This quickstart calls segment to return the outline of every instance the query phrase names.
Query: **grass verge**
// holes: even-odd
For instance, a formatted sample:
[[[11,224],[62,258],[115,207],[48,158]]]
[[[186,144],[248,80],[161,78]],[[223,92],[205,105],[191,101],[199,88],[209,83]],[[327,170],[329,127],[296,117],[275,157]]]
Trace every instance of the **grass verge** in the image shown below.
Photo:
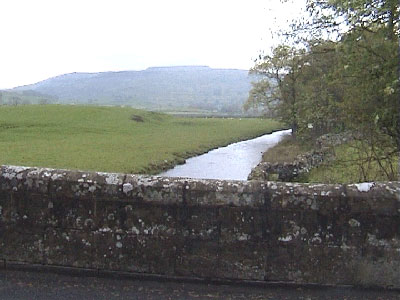
[[[360,159],[359,153],[356,149],[359,147],[354,147],[353,143],[347,143],[334,147],[335,156],[334,160],[312,169],[309,173],[299,178],[299,181],[303,182],[318,183],[345,183],[343,184],[358,182],[381,181],[388,181],[388,176],[384,171],[395,174],[399,174],[398,165],[398,156],[392,157],[391,161],[383,161],[381,168],[376,161],[365,161],[364,159]]]
[[[294,139],[291,135],[284,137],[280,142],[273,147],[269,149],[263,155],[263,161],[268,162],[272,162],[272,163],[276,162],[278,163],[291,162],[295,160],[297,156],[311,150],[311,146]]]
[[[299,176],[296,181],[300,182],[319,183],[350,183],[368,181],[388,181],[388,176],[383,169],[392,174],[399,174],[398,165],[398,156],[392,157],[392,160],[388,160],[381,162],[381,168],[377,162],[369,161],[360,158],[359,153],[360,145],[356,145],[355,142],[352,142],[333,147],[334,159],[310,170],[310,172]],[[263,161],[274,163],[282,163],[294,161],[299,155],[312,150],[311,144],[307,144],[294,139],[290,136],[286,136],[283,140],[263,154]]]

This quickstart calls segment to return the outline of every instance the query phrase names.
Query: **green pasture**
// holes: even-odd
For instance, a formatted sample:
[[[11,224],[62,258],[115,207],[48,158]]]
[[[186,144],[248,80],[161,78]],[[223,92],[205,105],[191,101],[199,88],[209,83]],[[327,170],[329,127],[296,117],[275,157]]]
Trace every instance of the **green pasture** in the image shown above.
[[[163,114],[119,107],[44,105],[26,105],[22,106],[0,106],[0,164],[6,164],[115,172],[138,173],[156,173],[179,162],[192,155],[206,152],[211,149],[237,141],[253,137],[279,129],[283,126],[275,121],[263,119],[197,118],[179,118]]]

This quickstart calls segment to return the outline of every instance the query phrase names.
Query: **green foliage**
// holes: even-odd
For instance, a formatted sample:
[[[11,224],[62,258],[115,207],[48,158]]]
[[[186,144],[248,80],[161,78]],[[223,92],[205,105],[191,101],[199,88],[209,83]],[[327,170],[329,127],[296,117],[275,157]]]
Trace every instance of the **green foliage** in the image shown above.
[[[388,135],[395,139],[399,138],[399,126],[398,119],[399,115],[397,110],[399,90],[398,90],[397,67],[397,43],[386,38],[384,31],[378,31],[374,33],[358,30],[348,34],[341,46],[341,51],[343,55],[341,59],[341,66],[343,66],[341,77],[346,95],[344,104],[347,110],[346,120],[348,125],[353,128],[359,128],[362,124],[364,131],[369,132],[376,126],[383,133]]]
[[[338,88],[340,84],[337,79],[336,70],[338,62],[338,54],[336,50],[336,44],[328,41],[312,41],[309,45],[309,50],[304,56],[304,66],[299,80],[301,88],[299,94],[299,134],[303,137],[316,137],[324,133],[339,131],[342,126],[342,117],[343,109],[341,105],[343,101],[343,94],[342,89]]]
[[[49,105],[26,105],[22,106],[0,106],[0,164],[7,164],[89,170],[142,173],[156,173],[164,166],[171,166],[196,153],[203,153],[211,149],[244,139],[254,137],[282,127],[278,122],[258,119],[177,118],[168,115],[126,108],[110,107]]]
[[[339,20],[343,20],[350,31],[359,28],[370,30],[374,27],[379,27],[384,28],[388,36],[393,37],[400,32],[398,27],[399,17],[399,2],[396,0],[355,0],[351,1],[345,0],[326,0],[322,1],[312,0],[308,0],[308,8],[315,15],[317,20],[319,15],[319,25],[322,22],[328,23],[329,22],[331,26],[340,25]],[[321,18],[322,13],[326,18]],[[315,14],[319,10],[321,14]],[[329,13],[323,14],[324,11]]]
[[[279,118],[292,126],[297,135],[302,139],[312,139],[324,133],[340,131],[344,129],[351,130],[358,145],[363,145],[357,148],[360,171],[365,167],[361,163],[377,164],[388,180],[393,180],[396,176],[390,164],[384,163],[400,152],[399,73],[398,59],[399,29],[399,2],[391,0],[358,1],[333,0],[308,0],[307,7],[313,22],[293,22],[293,31],[287,37],[301,36],[303,40],[291,38],[292,47],[280,46],[273,51],[271,56],[265,56],[255,66],[256,70],[267,71],[258,73],[275,79],[276,84],[254,84],[248,102],[254,104],[263,102],[263,97],[273,102]],[[369,153],[366,161],[364,153]]]
[[[298,96],[298,77],[301,71],[303,65],[302,56],[305,52],[286,45],[280,45],[274,49],[271,55],[260,56],[255,66],[249,72],[261,76],[261,80],[252,83],[253,86],[249,94],[249,97],[244,106],[245,109],[256,106],[262,106],[275,115],[281,120],[285,122],[291,126],[294,135],[296,134],[298,125],[298,106],[297,102]]]

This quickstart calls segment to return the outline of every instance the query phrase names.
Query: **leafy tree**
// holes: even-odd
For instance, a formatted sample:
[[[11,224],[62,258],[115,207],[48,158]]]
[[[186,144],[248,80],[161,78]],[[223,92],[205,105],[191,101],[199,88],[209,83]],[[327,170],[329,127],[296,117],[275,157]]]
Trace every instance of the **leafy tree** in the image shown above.
[[[334,77],[336,65],[338,61],[336,50],[336,43],[332,42],[316,40],[309,43],[306,49],[297,49],[287,46],[280,45],[272,51],[272,55],[268,55],[259,58],[259,63],[250,71],[262,76],[258,82],[254,82],[247,101],[244,107],[262,106],[274,111],[275,115],[283,121],[291,125],[294,135],[301,134],[303,138],[308,134],[319,135],[335,128],[341,124],[338,118],[340,108],[339,104],[342,100],[341,90],[337,88],[337,82]]]
[[[342,116],[343,110],[341,105],[343,101],[343,93],[340,87],[340,83],[337,79],[337,67],[339,59],[336,49],[337,43],[330,41],[323,41],[317,40],[309,43],[308,49],[303,58],[305,62],[301,75],[299,79],[301,88],[300,95],[301,100],[300,102],[299,115],[301,134],[315,137],[327,132],[338,131],[343,128],[343,120]]]
[[[273,112],[278,118],[290,125],[294,136],[296,136],[298,128],[298,79],[303,66],[302,59],[304,51],[295,49],[286,45],[280,45],[273,50],[271,55],[260,56],[256,62],[256,65],[250,71],[251,74],[257,74],[261,80],[252,83],[252,87],[247,101],[244,106],[245,110],[255,106],[262,106],[268,110]]]
[[[278,117],[292,125],[296,134],[303,137],[316,136],[326,132],[350,129],[354,134],[356,141],[353,146],[358,149],[358,164],[363,178],[368,178],[366,166],[378,165],[388,179],[395,179],[394,157],[400,153],[400,122],[398,46],[399,42],[399,2],[391,0],[359,0],[355,1],[335,0],[308,0],[307,8],[312,17],[312,21],[303,20],[292,23],[292,31],[285,34],[293,46],[280,46],[273,51],[271,56],[260,57],[252,71],[267,78],[254,84],[246,105],[262,104],[267,106],[272,104]]]

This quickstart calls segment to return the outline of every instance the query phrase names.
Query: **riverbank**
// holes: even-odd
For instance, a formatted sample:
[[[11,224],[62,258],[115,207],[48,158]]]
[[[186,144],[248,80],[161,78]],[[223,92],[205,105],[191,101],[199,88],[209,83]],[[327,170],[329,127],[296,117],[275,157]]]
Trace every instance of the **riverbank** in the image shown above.
[[[255,137],[280,129],[282,125],[276,121],[263,119],[203,118],[180,118],[163,114],[128,108],[91,106],[53,105],[24,105],[22,106],[0,106],[0,163],[5,164],[112,172],[156,174],[175,165],[183,162],[188,158],[228,144]]]
[[[294,160],[300,155],[304,154],[312,149],[312,145],[310,143],[306,143],[296,140],[290,135],[283,138],[280,142],[273,147],[264,152],[262,157],[262,161],[265,162],[288,163]]]
[[[263,162],[256,168],[252,171],[252,179],[258,179],[279,180],[278,176],[273,174],[266,175],[266,173],[279,169],[279,172],[288,172],[294,168],[296,173],[294,177],[287,180],[306,183],[349,183],[371,181],[387,181],[388,177],[378,163],[367,157],[367,159],[360,157],[357,151],[359,147],[348,132],[343,134],[329,134],[322,137],[323,143],[320,138],[313,142],[306,142],[294,139],[293,137],[287,137],[272,148],[268,149],[263,155]],[[394,156],[390,161],[383,162],[391,172],[398,175],[398,157]],[[300,167],[304,169],[299,171]]]

